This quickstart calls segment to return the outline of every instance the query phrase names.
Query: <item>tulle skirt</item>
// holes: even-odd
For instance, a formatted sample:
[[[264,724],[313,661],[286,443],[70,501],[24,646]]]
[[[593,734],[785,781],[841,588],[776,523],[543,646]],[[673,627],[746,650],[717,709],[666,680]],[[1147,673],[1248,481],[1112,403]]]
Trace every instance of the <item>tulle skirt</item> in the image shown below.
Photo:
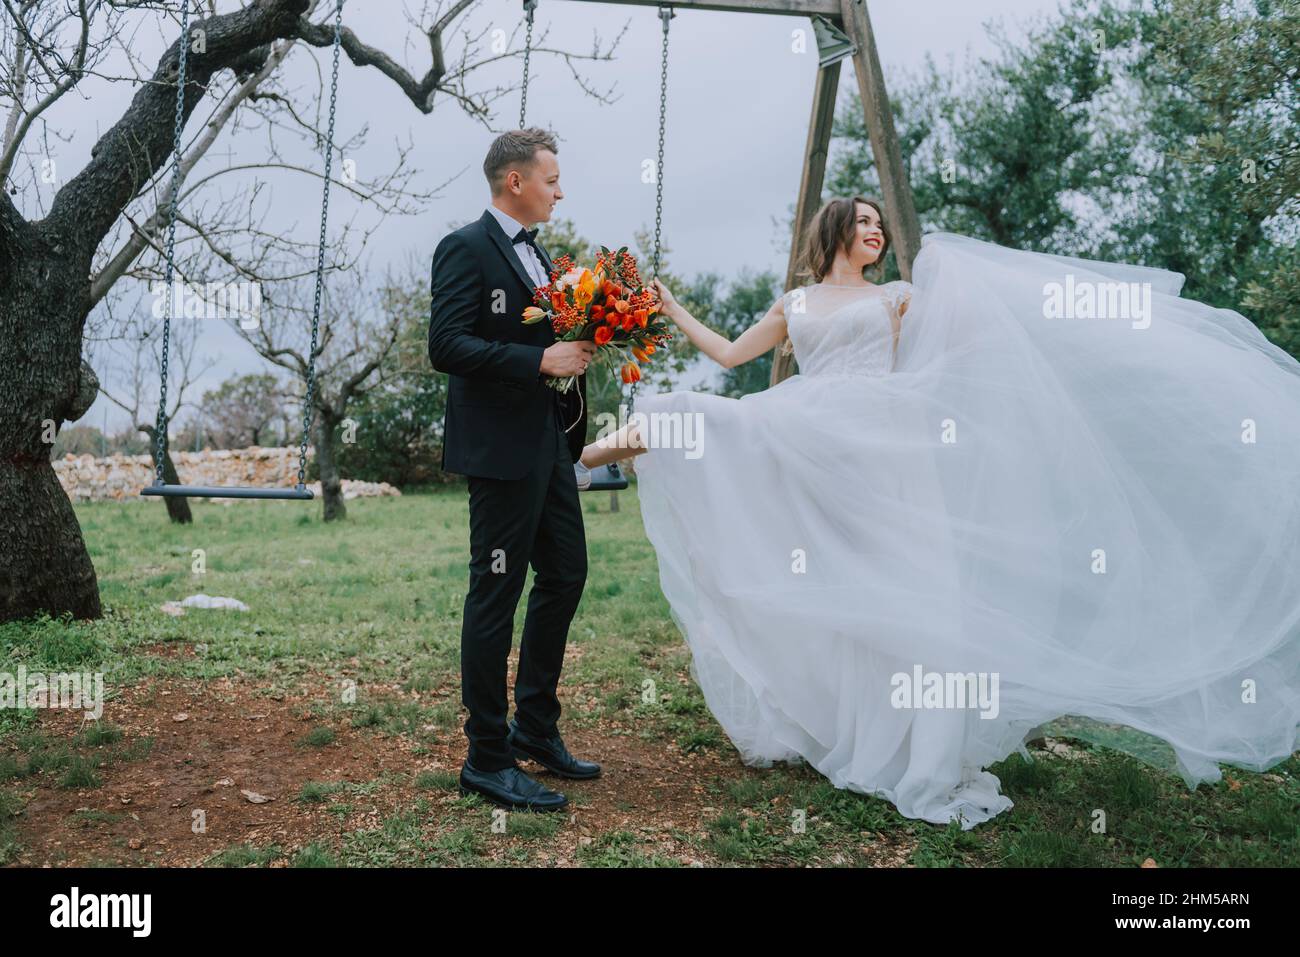
[[[1018,749],[1034,730],[1059,718],[1076,737],[1115,747],[1180,774],[1188,786],[1220,779],[1219,762],[1262,771],[1295,752],[1300,718],[1300,366],[1236,313],[1177,298],[1182,277],[1161,271],[1016,251],[948,234],[926,236],[894,371],[886,376],[797,374],[768,390],[738,399],[688,392],[640,396],[634,411],[666,425],[635,465],[645,532],[657,552],[661,587],[692,654],[692,671],[712,712],[747,764],[805,760],[837,786],[884,797],[907,817],[971,827],[1013,806],[987,767]],[[1148,317],[1090,318],[1082,294],[1061,313],[1057,284],[1072,291],[1117,282],[1147,285]],[[684,416],[699,429],[685,446]]]

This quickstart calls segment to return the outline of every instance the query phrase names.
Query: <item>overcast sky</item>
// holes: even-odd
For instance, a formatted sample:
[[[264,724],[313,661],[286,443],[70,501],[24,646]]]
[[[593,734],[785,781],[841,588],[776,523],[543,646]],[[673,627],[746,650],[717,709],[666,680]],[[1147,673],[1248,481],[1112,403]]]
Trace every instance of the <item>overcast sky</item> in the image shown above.
[[[664,236],[679,274],[715,270],[731,276],[743,267],[784,271],[786,241],[773,221],[787,216],[797,189],[818,60],[807,18],[679,10],[671,25],[664,191]],[[581,235],[611,246],[633,241],[633,229],[653,225],[654,186],[641,183],[642,162],[655,155],[661,30],[657,8],[568,0],[540,0],[537,27],[549,27],[548,45],[586,53],[596,31],[606,43],[628,24],[613,61],[577,65],[599,89],[615,84],[616,103],[602,106],[581,92],[563,61],[550,55],[533,58],[528,121],[557,131],[563,198],[555,214],[574,220]],[[340,139],[368,125],[367,146],[354,156],[362,176],[387,166],[397,142],[410,142],[425,187],[452,180],[421,216],[389,219],[367,250],[372,273],[410,256],[425,264],[447,227],[478,217],[489,200],[480,165],[494,133],[470,118],[449,98],[440,98],[432,115],[421,114],[374,68],[355,68],[344,57],[338,108]],[[1015,35],[1058,8],[1055,0],[874,0],[870,10],[887,81],[920,68],[928,52],[939,62],[993,54],[984,23],[999,20]],[[57,148],[61,179],[80,168],[97,136],[120,116],[133,92],[128,84],[86,84],[87,96],[64,99],[50,117],[53,126],[73,136]],[[343,19],[368,44],[381,48],[422,76],[428,66],[428,46],[410,29],[398,0],[352,0]],[[281,175],[272,178],[273,202],[287,233],[314,236],[320,184],[306,178]],[[235,372],[263,370],[264,363],[216,320],[203,331],[203,353],[218,361],[193,397]],[[520,18],[520,2],[484,0],[460,23],[474,32],[509,27]],[[470,74],[473,90],[518,80],[520,61],[509,59]],[[256,162],[266,155],[260,137],[229,137],[234,162]],[[156,26],[138,32],[132,46],[152,67],[164,44]],[[518,98],[513,94],[496,102],[495,132],[513,127],[518,121]],[[307,50],[290,57],[290,74],[310,90],[316,81]],[[82,423],[103,427],[106,408],[110,430],[125,421],[102,397]],[[348,197],[334,190],[331,221],[357,212]],[[808,30],[808,53],[792,53],[792,30]],[[848,63],[841,73],[841,99],[856,86]],[[34,196],[19,200],[28,216],[37,213]],[[447,41],[449,56],[464,46],[458,36]]]

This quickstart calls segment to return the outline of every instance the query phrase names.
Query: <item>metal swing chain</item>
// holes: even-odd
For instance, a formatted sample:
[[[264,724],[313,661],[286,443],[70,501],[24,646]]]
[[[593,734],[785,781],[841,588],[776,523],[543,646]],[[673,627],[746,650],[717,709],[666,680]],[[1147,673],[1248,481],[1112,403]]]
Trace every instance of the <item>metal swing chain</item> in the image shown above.
[[[332,167],[332,151],[334,138],[341,39],[341,18],[345,0],[337,0],[335,16],[331,84],[327,136],[325,146],[322,205],[312,323],[311,344],[308,361],[307,384],[303,414],[303,428],[297,477],[297,489],[305,489],[305,471],[308,440],[314,416],[313,402],[315,381],[314,368],[318,344],[319,321],[321,310],[329,199]]]
[[[658,148],[656,167],[656,198],[654,244],[652,264],[652,277],[658,279],[661,254],[662,203],[663,195],[663,168],[667,98],[669,29],[670,21],[675,14],[672,8],[664,6],[659,8],[663,29],[661,56],[661,75],[659,109]],[[635,408],[635,399],[639,382],[635,380],[631,385],[629,400],[629,411]]]
[[[671,7],[660,7],[659,12],[662,20],[663,30],[661,57],[661,76],[659,110],[658,149],[656,171],[656,209],[652,276],[657,279],[659,271],[661,240],[660,235],[662,220],[663,170],[666,112],[666,97],[668,70],[669,25],[671,18],[676,15]]]
[[[189,0],[182,0],[182,27],[178,58],[177,91],[174,119],[173,142],[173,171],[170,188],[169,220],[165,252],[164,322],[162,339],[160,400],[156,421],[156,452],[155,485],[164,485],[163,465],[168,449],[166,407],[170,326],[172,306],[172,285],[174,273],[174,253],[178,200],[181,178],[181,145],[184,121],[184,94],[187,71],[187,56],[189,45]]]
[[[539,0],[524,0],[524,8],[527,20],[521,96],[519,129],[525,129],[526,105],[528,86],[530,58],[534,19],[534,11]]]

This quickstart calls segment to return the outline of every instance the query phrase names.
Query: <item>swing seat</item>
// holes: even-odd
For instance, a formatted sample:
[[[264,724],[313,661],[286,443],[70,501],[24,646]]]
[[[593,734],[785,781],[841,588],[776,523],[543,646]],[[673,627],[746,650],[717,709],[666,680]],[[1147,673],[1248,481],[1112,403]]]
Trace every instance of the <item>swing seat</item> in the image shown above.
[[[184,498],[197,497],[246,499],[273,499],[310,500],[314,499],[314,493],[303,485],[290,488],[220,487],[177,485],[156,483],[141,490],[140,495]]]
[[[611,463],[591,470],[591,483],[584,491],[590,492],[595,491],[616,491],[626,489],[630,486],[628,480],[618,467],[617,463]]]

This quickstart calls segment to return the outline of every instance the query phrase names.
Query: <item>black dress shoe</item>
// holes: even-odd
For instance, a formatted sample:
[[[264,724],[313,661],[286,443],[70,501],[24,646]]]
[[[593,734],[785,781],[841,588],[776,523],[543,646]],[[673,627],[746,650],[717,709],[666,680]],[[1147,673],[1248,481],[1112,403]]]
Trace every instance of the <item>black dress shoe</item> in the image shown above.
[[[507,740],[518,760],[531,759],[557,775],[574,779],[587,779],[599,776],[601,769],[599,764],[577,759],[569,752],[558,734],[548,738],[535,737],[520,731],[516,722],[511,720]]]
[[[513,810],[530,811],[552,811],[564,809],[568,802],[564,794],[549,789],[515,766],[496,771],[482,771],[475,768],[467,761],[463,765],[459,779],[460,793],[465,794],[474,793],[483,797],[495,805]]]

